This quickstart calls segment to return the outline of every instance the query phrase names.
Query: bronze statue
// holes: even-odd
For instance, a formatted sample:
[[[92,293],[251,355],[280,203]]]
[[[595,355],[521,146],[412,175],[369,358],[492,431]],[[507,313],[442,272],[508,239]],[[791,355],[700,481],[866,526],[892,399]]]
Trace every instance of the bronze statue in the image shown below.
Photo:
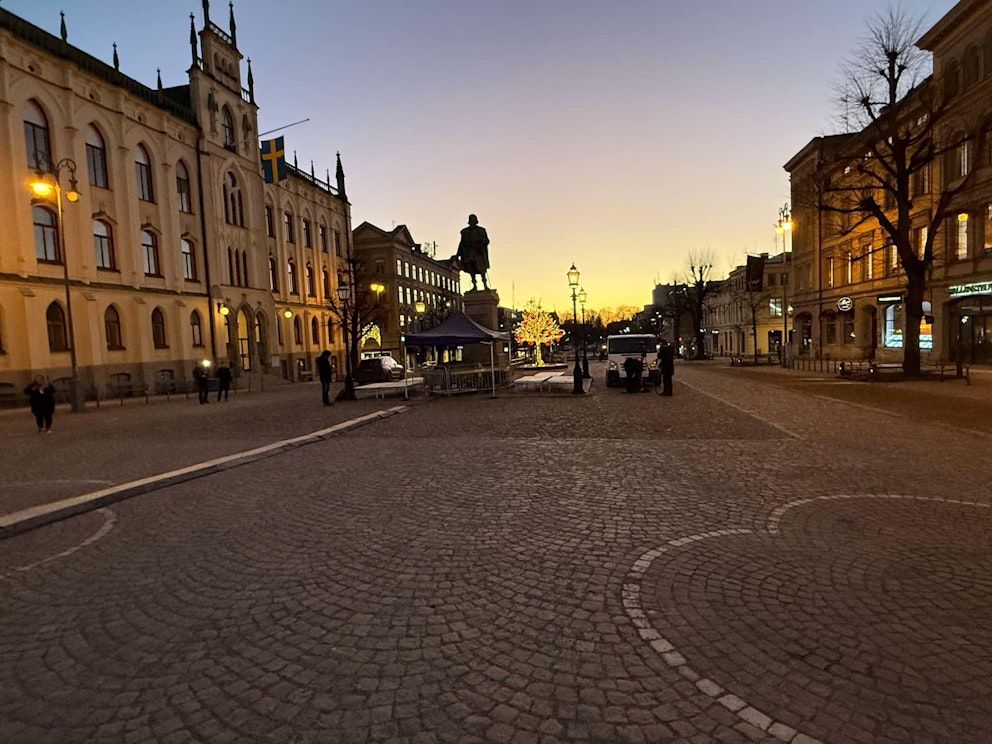
[[[468,217],[469,225],[461,230],[461,239],[456,256],[459,261],[462,271],[471,275],[472,279],[472,289],[477,290],[476,275],[481,275],[484,289],[488,289],[486,273],[489,267],[488,247],[489,241],[485,228],[479,226],[477,216],[473,214]]]

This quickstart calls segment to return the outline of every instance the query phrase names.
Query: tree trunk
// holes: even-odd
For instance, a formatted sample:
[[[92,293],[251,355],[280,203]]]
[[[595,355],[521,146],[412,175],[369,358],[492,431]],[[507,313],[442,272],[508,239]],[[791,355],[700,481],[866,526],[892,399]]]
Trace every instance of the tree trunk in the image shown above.
[[[541,352],[541,343],[535,343],[535,366],[539,367],[544,365]]]
[[[907,269],[907,292],[904,304],[905,326],[903,330],[903,351],[904,355],[903,370],[906,375],[916,376],[920,375],[921,369],[920,336],[920,326],[924,315],[923,308],[923,302],[926,286],[926,269]]]

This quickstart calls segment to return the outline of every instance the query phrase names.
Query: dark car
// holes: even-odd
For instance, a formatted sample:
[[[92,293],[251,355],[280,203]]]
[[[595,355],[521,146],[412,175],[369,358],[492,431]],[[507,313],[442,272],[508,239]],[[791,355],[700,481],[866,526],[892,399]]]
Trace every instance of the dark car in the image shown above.
[[[404,379],[404,366],[390,356],[383,356],[361,360],[355,372],[355,383],[362,384],[376,382],[384,382]]]

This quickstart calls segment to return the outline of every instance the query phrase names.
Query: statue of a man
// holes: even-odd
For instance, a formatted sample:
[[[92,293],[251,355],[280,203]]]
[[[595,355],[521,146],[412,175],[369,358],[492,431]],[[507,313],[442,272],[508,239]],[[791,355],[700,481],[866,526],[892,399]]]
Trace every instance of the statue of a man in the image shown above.
[[[469,225],[461,230],[461,238],[457,253],[457,257],[461,265],[462,271],[471,275],[473,290],[477,289],[476,274],[481,275],[484,289],[488,289],[486,273],[489,267],[488,247],[489,241],[485,228],[479,226],[477,216],[471,213],[468,219]]]

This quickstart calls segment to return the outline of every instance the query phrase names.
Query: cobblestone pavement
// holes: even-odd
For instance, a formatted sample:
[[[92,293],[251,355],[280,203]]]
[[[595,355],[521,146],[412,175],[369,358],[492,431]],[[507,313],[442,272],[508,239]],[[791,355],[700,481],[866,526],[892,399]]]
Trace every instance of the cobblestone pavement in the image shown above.
[[[525,394],[421,400],[403,412],[338,437],[144,495],[0,542],[0,742],[292,742],[647,742],[987,742],[992,740],[992,515],[988,389],[851,386],[820,377],[682,363],[677,367],[675,396],[631,395],[596,384],[589,396]],[[0,504],[29,503],[32,481],[63,479],[59,494],[85,492],[81,479],[117,481],[197,461],[191,438],[205,450],[233,451],[397,402],[368,401],[313,411],[311,392],[295,389],[240,401],[244,409],[135,407],[109,418],[59,416],[65,437],[16,438],[15,464],[0,467],[21,479]],[[141,462],[121,463],[121,442],[108,438],[103,457],[83,454],[117,425]],[[975,427],[956,425],[970,410]]]

